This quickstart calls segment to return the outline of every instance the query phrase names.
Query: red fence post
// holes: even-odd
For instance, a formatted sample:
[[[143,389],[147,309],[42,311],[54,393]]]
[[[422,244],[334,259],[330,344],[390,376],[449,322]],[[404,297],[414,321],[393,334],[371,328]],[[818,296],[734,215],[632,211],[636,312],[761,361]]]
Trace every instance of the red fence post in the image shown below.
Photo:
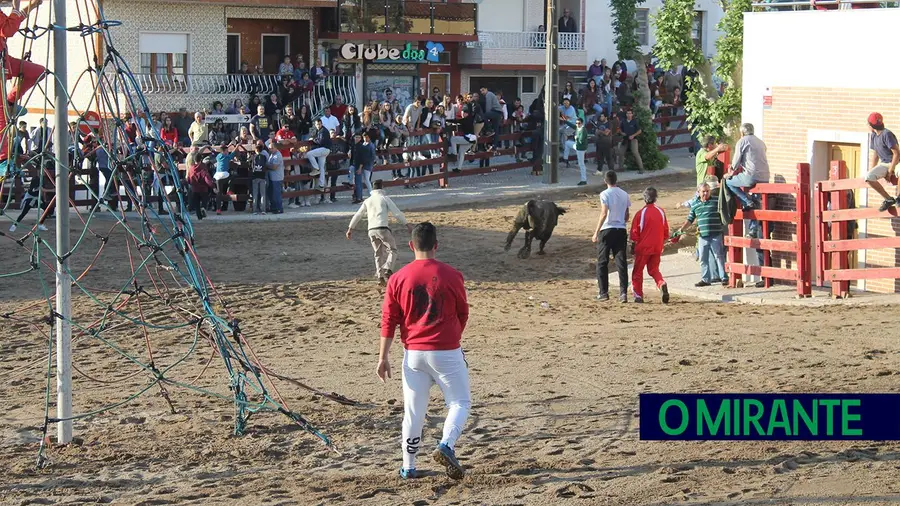
[[[840,241],[849,239],[848,232],[847,222],[843,221],[832,222],[831,229],[831,241]],[[831,211],[835,211],[847,209],[848,200],[847,199],[846,191],[838,191],[830,192]],[[831,254],[831,269],[844,270],[849,268],[849,256],[847,251],[838,251]],[[832,161],[830,169],[829,180],[838,180],[847,178],[847,169],[845,161]],[[849,291],[849,281],[843,280],[838,281],[832,281],[832,295],[835,297],[843,297],[847,295]]]
[[[816,182],[813,198],[816,232],[815,247],[817,263],[816,268],[816,285],[820,287],[824,286],[824,275],[826,267],[826,256],[824,251],[825,227],[823,216],[825,210],[823,204],[824,198],[824,190],[821,182]]]
[[[797,284],[798,296],[803,297],[811,296],[812,277],[811,266],[811,251],[812,247],[810,235],[810,164],[800,162],[797,166],[797,181],[798,191],[796,197],[797,219],[797,246],[798,280]]]
[[[443,141],[441,151],[441,163],[440,170],[443,176],[439,181],[439,187],[443,189],[449,188],[449,165],[447,155],[448,157],[448,145],[447,141]]]

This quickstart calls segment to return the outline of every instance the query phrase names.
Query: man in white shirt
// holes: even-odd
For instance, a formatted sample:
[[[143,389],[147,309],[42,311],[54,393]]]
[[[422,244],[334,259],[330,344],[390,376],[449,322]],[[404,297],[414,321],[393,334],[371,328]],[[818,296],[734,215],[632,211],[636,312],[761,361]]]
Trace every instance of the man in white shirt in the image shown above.
[[[364,201],[351,220],[346,234],[347,240],[351,239],[352,231],[362,218],[363,214],[367,216],[369,237],[374,251],[376,275],[381,286],[385,286],[389,277],[393,274],[393,268],[398,252],[395,240],[389,225],[389,216],[392,215],[411,232],[412,227],[407,221],[404,215],[395,204],[390,197],[384,194],[383,181],[379,179],[373,182],[373,188],[368,199]]]
[[[324,115],[321,119],[324,127],[331,132],[336,131],[340,125],[340,121],[338,117],[331,115],[331,108],[325,108]]]
[[[629,219],[631,201],[627,193],[617,186],[617,175],[615,171],[609,169],[604,176],[607,187],[600,195],[601,205],[601,214],[591,241],[598,244],[597,276],[599,289],[598,300],[603,301],[609,301],[609,291],[608,268],[610,253],[614,256],[619,277],[620,303],[627,302],[628,277],[626,252],[627,244],[627,232],[626,225]]]

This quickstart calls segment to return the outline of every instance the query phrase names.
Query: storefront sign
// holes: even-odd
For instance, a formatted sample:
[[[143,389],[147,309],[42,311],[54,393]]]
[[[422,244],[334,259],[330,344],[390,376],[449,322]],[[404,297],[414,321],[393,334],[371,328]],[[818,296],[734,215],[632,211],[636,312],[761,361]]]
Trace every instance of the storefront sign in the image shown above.
[[[247,114],[207,114],[204,119],[204,124],[211,124],[218,120],[222,120],[223,123],[248,123],[252,117]]]
[[[438,54],[444,50],[442,45],[429,42],[426,46],[427,50],[414,47],[408,42],[404,49],[394,47],[385,47],[378,43],[374,46],[362,44],[348,43],[340,47],[340,57],[347,60],[364,60],[372,62],[399,63],[403,62],[414,63],[421,63],[425,61],[438,61]]]
[[[772,109],[773,99],[772,92],[770,88],[766,88],[766,89],[763,95],[763,109]]]

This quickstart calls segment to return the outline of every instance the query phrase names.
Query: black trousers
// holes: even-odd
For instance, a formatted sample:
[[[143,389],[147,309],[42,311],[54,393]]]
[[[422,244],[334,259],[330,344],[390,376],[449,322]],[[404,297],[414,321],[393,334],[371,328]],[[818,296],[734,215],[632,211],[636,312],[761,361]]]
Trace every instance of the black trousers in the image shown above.
[[[600,294],[609,294],[609,263],[610,255],[614,256],[616,268],[619,276],[620,295],[627,294],[628,283],[627,260],[626,254],[627,242],[627,233],[625,228],[614,228],[601,231],[599,236],[598,251],[597,275],[599,290]]]
[[[597,170],[602,170],[605,163],[607,170],[615,170],[613,159],[613,149],[611,141],[609,142],[598,142],[596,144],[596,151],[597,155],[596,159],[597,163]]]
[[[191,205],[194,211],[196,212],[198,219],[203,219],[203,213],[208,205],[209,199],[209,194],[207,191],[197,192],[191,191]]]

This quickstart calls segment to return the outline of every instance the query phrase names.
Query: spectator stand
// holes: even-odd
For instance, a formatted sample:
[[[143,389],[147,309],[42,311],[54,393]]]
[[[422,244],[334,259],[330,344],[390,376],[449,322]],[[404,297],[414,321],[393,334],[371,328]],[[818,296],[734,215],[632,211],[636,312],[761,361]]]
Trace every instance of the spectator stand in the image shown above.
[[[853,190],[869,188],[865,179],[847,179],[847,169],[845,161],[832,161],[830,169],[829,180],[816,183],[815,192],[815,221],[817,229],[817,241],[816,245],[817,263],[816,282],[818,286],[823,286],[826,281],[831,283],[832,298],[845,298],[849,296],[849,281],[868,279],[900,279],[900,267],[872,268],[850,268],[849,255],[851,251],[871,250],[885,248],[900,248],[900,237],[875,237],[856,239],[851,238],[849,222],[860,220],[871,220],[881,218],[897,218],[897,207],[893,207],[887,212],[880,212],[875,208],[850,208],[848,195]],[[898,183],[896,175],[890,180],[881,182],[893,185]]]
[[[761,196],[761,209],[746,211],[738,210],[732,223],[726,227],[725,246],[727,250],[726,272],[730,274],[729,288],[743,287],[743,282],[735,275],[753,275],[762,276],[765,288],[771,287],[775,280],[796,282],[798,298],[811,297],[810,210],[810,165],[801,162],[797,167],[797,183],[758,183],[750,192]],[[769,239],[774,223],[792,224],[794,237],[789,240],[779,240]],[[761,221],[762,239],[744,237],[744,222],[747,218]],[[795,258],[790,267],[772,267],[772,252],[793,254]],[[756,249],[760,265],[745,265],[742,252],[746,248]],[[789,200],[793,195],[794,210],[773,210],[769,208],[780,201]]]

